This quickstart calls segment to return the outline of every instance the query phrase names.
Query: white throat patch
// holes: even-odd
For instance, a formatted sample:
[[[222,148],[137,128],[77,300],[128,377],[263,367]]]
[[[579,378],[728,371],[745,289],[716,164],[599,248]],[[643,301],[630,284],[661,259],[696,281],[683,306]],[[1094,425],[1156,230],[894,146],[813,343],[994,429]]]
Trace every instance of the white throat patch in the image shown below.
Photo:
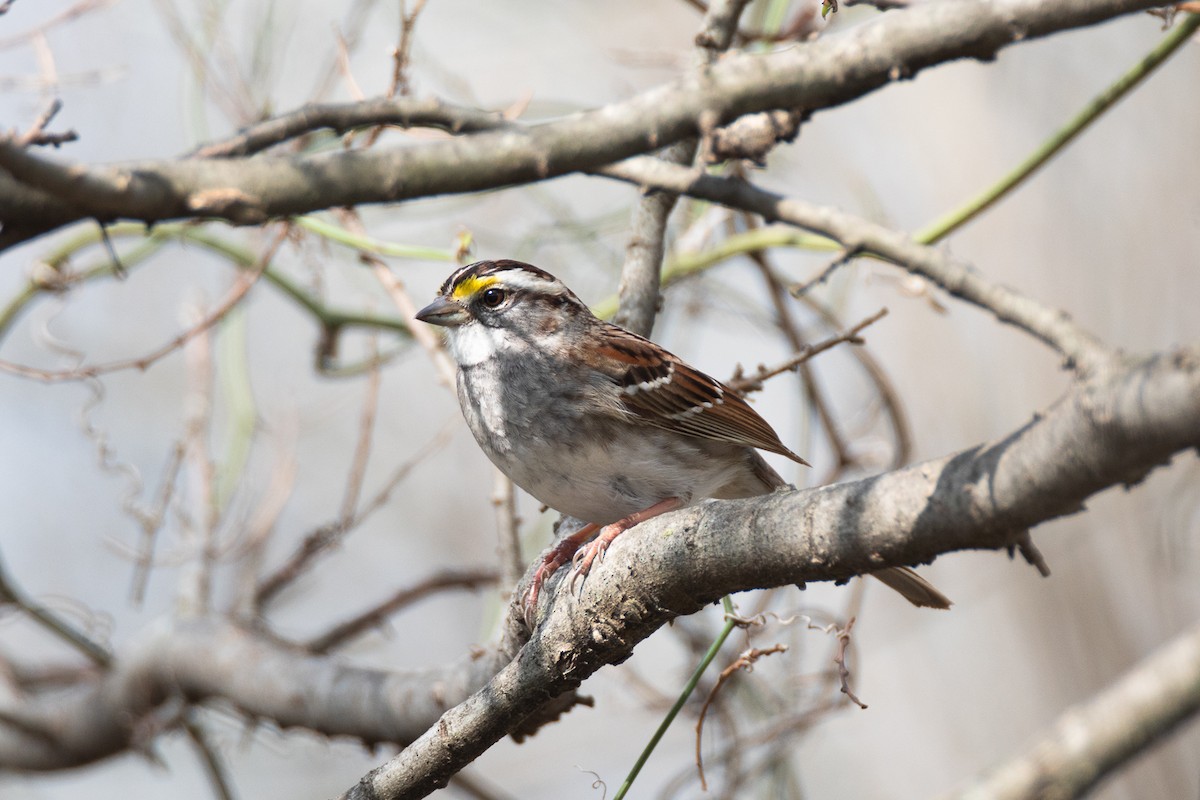
[[[452,353],[457,363],[463,367],[471,367],[490,359],[505,346],[503,330],[486,326],[477,322],[473,322],[453,330],[449,338]]]

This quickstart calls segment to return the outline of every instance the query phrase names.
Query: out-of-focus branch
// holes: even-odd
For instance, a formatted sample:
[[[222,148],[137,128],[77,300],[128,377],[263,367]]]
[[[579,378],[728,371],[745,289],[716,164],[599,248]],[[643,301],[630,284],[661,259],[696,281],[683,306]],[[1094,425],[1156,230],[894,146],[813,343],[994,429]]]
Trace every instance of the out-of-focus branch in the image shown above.
[[[964,790],[946,796],[960,800],[1064,800],[1081,797],[1112,772],[1159,741],[1200,710],[1200,625],[1164,645],[1101,693],[1068,710],[1020,756],[995,769]]]
[[[990,281],[966,263],[938,249],[916,243],[905,234],[851,214],[762,190],[744,181],[704,174],[700,176],[688,169],[641,156],[604,169],[602,174],[643,185],[655,186],[758,214],[768,221],[782,221],[830,237],[852,253],[872,253],[932,281],[951,294],[991,312],[998,320],[1021,328],[1058,351],[1070,365],[1085,371],[1096,367],[1113,357],[1113,352],[1097,339],[1077,325],[1065,312],[1047,306],[1008,287]]]
[[[214,308],[185,330],[163,345],[142,356],[92,365],[84,365],[64,370],[44,370],[0,360],[0,370],[14,374],[47,382],[76,381],[112,372],[131,369],[143,370],[179,349],[215,325],[246,297],[266,269],[286,236],[288,226],[284,225],[271,244],[260,255],[254,267],[239,274],[228,292]]]
[[[670,192],[653,192],[643,196],[634,210],[630,224],[631,231],[618,289],[619,307],[613,322],[642,336],[650,336],[659,307],[661,278],[668,219],[678,200],[678,195]],[[714,0],[707,10],[696,38],[698,69],[707,69],[719,55],[728,49],[748,0]],[[688,138],[675,143],[657,155],[661,160],[680,165],[690,165],[697,155],[698,139]]]
[[[306,648],[315,653],[326,653],[373,628],[379,627],[392,615],[401,609],[421,599],[448,589],[473,589],[494,583],[497,579],[497,572],[490,568],[444,570],[425,579],[412,586],[398,591],[386,601],[339,624],[308,642]]]
[[[929,3],[885,15],[838,35],[774,53],[730,55],[703,72],[643,93],[627,101],[539,125],[514,127],[410,147],[295,156],[153,161],[105,167],[68,166],[20,148],[12,136],[0,137],[0,248],[83,218],[155,221],[203,216],[221,218],[240,224],[259,224],[271,218],[301,214],[317,209],[475,191],[545,179],[570,172],[590,170],[685,139],[750,113],[801,108],[809,113],[853,100],[891,81],[911,77],[926,67],[960,58],[990,59],[1007,45],[1154,7],[1157,0],[1062,0],[1053,4],[1030,0],[996,0],[986,3]]]
[[[250,718],[271,719],[283,728],[302,727],[332,735],[355,736],[368,744],[409,741],[419,735],[444,709],[464,699],[507,661],[519,643],[515,641],[439,669],[389,672],[348,666],[338,658],[312,655],[264,635],[212,617],[197,617],[152,628],[115,658],[104,676],[69,689],[2,700],[0,714],[21,722],[21,726],[0,722],[0,769],[51,770],[82,765],[137,746],[139,725],[168,700],[222,699]]]

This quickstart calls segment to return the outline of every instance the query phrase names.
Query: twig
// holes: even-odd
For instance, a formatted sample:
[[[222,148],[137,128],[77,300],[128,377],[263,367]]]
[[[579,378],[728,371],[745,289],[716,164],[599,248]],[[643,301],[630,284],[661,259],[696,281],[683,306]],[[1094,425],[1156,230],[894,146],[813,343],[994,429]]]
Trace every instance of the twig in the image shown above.
[[[500,567],[502,586],[515,588],[524,574],[525,564],[521,551],[521,545],[513,482],[497,468],[494,473],[492,501],[495,511]]]
[[[376,337],[371,336],[369,346],[372,367],[369,369],[366,389],[363,397],[358,436],[353,457],[347,478],[339,514],[339,525],[345,531],[354,519],[370,454],[378,408],[382,375],[377,363],[373,363],[378,355],[378,345]]]
[[[393,614],[412,603],[446,589],[473,589],[496,582],[498,573],[492,569],[481,568],[477,569],[448,569],[433,575],[410,587],[397,591],[391,598],[311,639],[305,646],[309,651],[316,653],[326,653],[369,630],[380,626]]]
[[[288,429],[272,438],[281,443],[267,488],[262,494],[252,516],[246,525],[240,553],[235,553],[238,565],[238,573],[231,613],[235,618],[252,618],[255,610],[256,580],[265,557],[266,546],[281,513],[292,493],[298,468],[294,450],[295,430],[294,415],[288,415],[283,422],[276,422],[277,426],[288,425]]]
[[[1034,566],[1042,577],[1048,577],[1052,574],[1050,568],[1043,555],[1033,542],[1031,533],[1027,530],[1017,537],[1014,545],[1028,564]],[[1012,555],[1012,548],[1010,548],[1010,559]]]
[[[702,790],[707,791],[707,783],[704,773],[701,745],[704,722],[708,709],[726,682],[739,670],[751,672],[755,663],[763,656],[778,653],[784,653],[790,648],[785,644],[779,643],[767,648],[750,648],[743,652],[731,663],[721,671],[716,682],[702,706],[695,726],[696,734],[696,765]]]
[[[131,598],[134,605],[140,606],[143,600],[153,562],[156,538],[165,518],[183,462],[186,448],[183,442],[176,442],[172,449],[162,480],[157,501],[149,511],[137,513],[136,517],[141,529],[141,547],[136,557],[134,573],[131,586]]]
[[[786,222],[827,236],[854,250],[869,251],[916,274],[924,276],[953,295],[989,311],[1000,320],[1022,329],[1058,351],[1069,365],[1085,373],[1114,358],[1114,351],[1059,310],[1051,308],[1010,288],[989,281],[969,265],[937,249],[915,243],[902,233],[831,208],[814,206],[797,199],[780,196],[741,181],[709,175],[696,176],[692,171],[646,157],[637,157],[602,170],[606,175],[642,185],[659,187],[756,213],[768,220]]]
[[[848,351],[865,371],[874,387],[876,396],[881,402],[889,420],[894,439],[894,445],[889,465],[893,470],[909,462],[912,450],[912,440],[906,416],[898,393],[882,367],[866,347],[853,347]],[[811,297],[803,296],[797,299],[821,318],[822,323],[834,330],[840,323],[829,308]]]
[[[397,486],[419,465],[429,456],[444,446],[461,422],[461,417],[456,411],[439,429],[436,433],[411,456],[398,466],[391,476],[371,499],[362,504],[353,519],[353,524],[360,524],[386,503]]]
[[[340,519],[320,526],[307,534],[293,553],[273,572],[260,582],[254,594],[253,607],[259,614],[282,590],[310,568],[315,557],[324,552],[339,541],[345,529]]]
[[[319,527],[307,534],[290,556],[273,572],[261,581],[253,593],[252,608],[259,613],[282,590],[312,566],[316,558],[338,542],[346,532],[361,524],[366,518],[384,505],[392,492],[429,454],[443,445],[455,427],[459,417],[456,413],[452,421],[443,426],[434,436],[411,457],[399,466],[377,494],[362,505],[354,515],[348,518],[340,518]]]
[[[161,359],[177,350],[218,322],[245,297],[258,280],[287,235],[287,228],[285,224],[272,244],[264,251],[255,267],[240,274],[226,297],[214,307],[212,311],[190,327],[160,347],[143,356],[61,371],[45,370],[0,360],[0,371],[47,382],[75,381],[127,369],[145,370]]]
[[[850,700],[864,710],[869,707],[859,699],[849,687],[848,681],[850,676],[850,672],[846,662],[847,651],[851,642],[851,631],[857,618],[852,616],[844,627],[840,627],[835,630],[838,643],[837,653],[833,659],[838,668],[838,673],[841,684],[840,689]]]
[[[50,145],[57,147],[64,143],[77,140],[78,136],[73,130],[58,134],[44,132],[46,127],[62,108],[62,102],[60,98],[54,98],[41,113],[28,130],[15,140],[18,147],[25,147],[39,145]]]
[[[847,466],[853,463],[848,444],[824,391],[813,371],[807,365],[807,359],[801,358],[796,362],[801,378],[805,393],[819,420],[834,453],[834,457],[830,472],[819,479],[820,483],[828,483],[837,478]],[[756,251],[747,254],[757,266],[765,281],[776,312],[777,324],[794,351],[804,351],[806,345],[788,304],[787,293],[782,283],[776,277],[765,251]]]
[[[415,319],[417,308],[408,295],[402,283],[385,263],[376,259],[371,265],[377,279],[389,295],[407,323],[413,336],[424,348],[432,361],[439,380],[446,388],[452,390],[456,382],[456,367],[445,351],[440,339],[430,326]]]
[[[211,743],[196,709],[192,708],[185,713],[183,727],[199,757],[214,793],[218,800],[235,800],[236,796],[228,770],[215,746]]]
[[[185,403],[186,413],[184,443],[184,457],[190,479],[191,512],[183,515],[185,536],[195,541],[191,561],[181,573],[177,594],[177,605],[185,615],[198,615],[210,610],[212,583],[217,554],[216,539],[220,516],[215,493],[215,464],[208,442],[212,418],[213,373],[211,336],[207,330],[192,338],[184,350],[187,386]]]
[[[417,18],[425,7],[426,0],[415,0],[412,11],[407,13],[403,0],[401,4],[401,31],[399,43],[394,52],[393,60],[394,64],[392,77],[387,96],[399,95],[408,97],[411,93],[411,88],[407,73]]]
[[[232,137],[202,146],[190,155],[196,158],[229,158],[250,155],[326,128],[339,135],[360,127],[391,125],[404,128],[433,128],[455,134],[469,133],[494,129],[507,124],[503,114],[450,103],[436,98],[418,99],[405,97],[369,99],[347,104],[313,104],[248,127]]]
[[[7,573],[2,558],[0,558],[0,605],[11,603],[18,607],[44,628],[80,652],[99,667],[107,667],[112,663],[112,657],[109,651],[78,630],[57,614],[30,599]]]
[[[770,368],[761,365],[757,372],[750,376],[736,376],[728,381],[727,384],[741,393],[748,393],[760,390],[765,381],[785,372],[794,371],[801,365],[823,352],[843,343],[858,345],[865,343],[858,335],[867,327],[882,319],[889,312],[885,307],[881,309],[847,330],[816,343],[803,345],[799,352],[777,366]]]

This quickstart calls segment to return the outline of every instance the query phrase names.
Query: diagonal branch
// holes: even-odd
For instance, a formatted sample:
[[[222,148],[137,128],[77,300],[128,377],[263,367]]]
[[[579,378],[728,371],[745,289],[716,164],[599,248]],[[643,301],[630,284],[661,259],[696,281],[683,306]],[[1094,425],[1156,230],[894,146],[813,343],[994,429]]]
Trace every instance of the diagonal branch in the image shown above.
[[[989,773],[962,791],[949,796],[963,800],[1022,800],[1026,798],[1074,798],[1083,796],[1110,773],[1172,732],[1177,726],[1200,711],[1200,626],[1195,626],[1156,651],[1098,695],[1066,711],[1025,753]]]
[[[703,133],[706,128],[760,111],[802,109],[808,114],[853,100],[887,83],[911,77],[926,67],[960,58],[991,59],[1005,46],[1153,7],[1160,0],[992,0],[988,2],[928,3],[884,15],[841,34],[770,54],[732,54],[700,74],[691,74],[625,101],[539,125],[514,127],[409,147],[295,156],[153,161],[105,167],[69,166],[19,148],[12,136],[0,137],[0,248],[82,218],[160,220],[208,216],[247,225],[324,208],[475,191],[542,180],[575,171],[590,170]]]
[[[136,744],[137,723],[174,698],[195,702],[219,698],[253,718],[376,742],[414,743],[349,793],[352,798],[422,797],[552,699],[577,685],[604,664],[623,661],[640,641],[679,615],[692,613],[724,594],[754,588],[847,578],[884,567],[925,562],[956,549],[1005,548],[1022,540],[1030,526],[1081,510],[1087,497],[1110,486],[1134,483],[1184,449],[1200,446],[1200,346],[1121,365],[1074,386],[1053,408],[997,442],[868,479],[815,489],[696,506],[646,522],[636,534],[618,539],[578,596],[546,590],[541,622],[528,641],[519,610],[509,618],[502,642],[484,653],[438,668],[403,673],[356,668],[210,617],[156,627],[113,656],[109,670],[70,689],[5,698],[0,705],[0,768],[42,770],[82,764],[127,750]]]
[[[639,157],[602,169],[601,174],[646,186],[652,186],[752,212],[770,221],[784,222],[822,234],[842,244],[848,252],[875,254],[930,280],[953,295],[991,312],[1001,321],[1023,329],[1058,351],[1070,366],[1085,370],[1096,368],[1114,355],[1101,341],[1077,325],[1065,312],[1045,305],[1011,288],[989,281],[968,264],[940,249],[917,243],[903,233],[838,210],[769,192],[740,180],[703,174],[649,157]]]
[[[1122,365],[1075,387],[1054,407],[1001,440],[940,459],[855,482],[689,508],[642,523],[640,535],[619,538],[578,597],[569,592],[545,592],[554,599],[531,638],[514,659],[468,700],[452,709],[400,754],[362,779],[343,796],[351,800],[419,798],[440,787],[549,698],[574,687],[605,664],[623,661],[637,644],[675,616],[692,613],[728,592],[820,580],[842,580],[887,566],[926,562],[950,550],[1008,547],[1039,522],[1080,511],[1087,497],[1115,484],[1133,484],[1181,450],[1200,446],[1200,347]]]

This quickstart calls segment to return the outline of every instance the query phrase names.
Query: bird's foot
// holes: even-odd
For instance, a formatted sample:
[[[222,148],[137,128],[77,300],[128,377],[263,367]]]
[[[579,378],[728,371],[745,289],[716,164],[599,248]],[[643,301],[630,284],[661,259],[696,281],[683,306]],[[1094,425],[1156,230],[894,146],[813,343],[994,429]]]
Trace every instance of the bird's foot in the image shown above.
[[[587,524],[577,532],[563,538],[544,554],[542,562],[536,570],[523,599],[523,612],[527,624],[532,628],[535,620],[538,601],[543,584],[560,567],[573,557],[582,544],[600,527],[594,524]]]

